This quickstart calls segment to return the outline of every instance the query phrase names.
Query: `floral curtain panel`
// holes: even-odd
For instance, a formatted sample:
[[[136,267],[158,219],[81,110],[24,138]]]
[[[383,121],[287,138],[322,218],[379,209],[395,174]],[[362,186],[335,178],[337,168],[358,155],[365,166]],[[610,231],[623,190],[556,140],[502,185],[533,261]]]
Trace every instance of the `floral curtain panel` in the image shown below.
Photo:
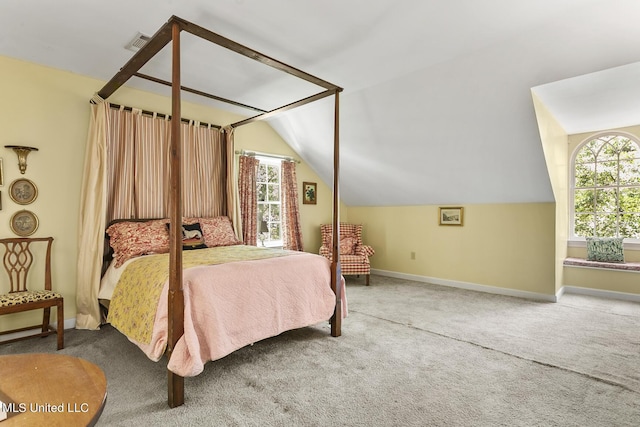
[[[289,161],[283,161],[281,166],[282,198],[282,216],[283,238],[283,247],[290,250],[303,251],[303,246],[298,198],[296,168],[295,162]]]
[[[243,237],[245,245],[257,246],[257,179],[259,160],[251,156],[240,156],[239,162],[238,187]]]

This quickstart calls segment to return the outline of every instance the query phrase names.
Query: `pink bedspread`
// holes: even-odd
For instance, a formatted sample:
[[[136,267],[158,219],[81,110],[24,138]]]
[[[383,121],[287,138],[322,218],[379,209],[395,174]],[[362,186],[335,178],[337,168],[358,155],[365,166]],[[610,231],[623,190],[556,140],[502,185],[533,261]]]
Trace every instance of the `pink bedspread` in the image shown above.
[[[259,260],[189,268],[184,271],[183,285],[185,301],[184,332],[174,349],[168,364],[168,369],[181,376],[194,376],[203,371],[205,362],[221,358],[238,349],[261,340],[278,335],[285,331],[313,325],[330,319],[335,310],[335,296],[330,286],[330,270],[328,260],[322,256],[299,252],[297,255]],[[164,286],[159,303],[150,345],[134,341],[154,362],[161,358],[167,346],[167,303],[168,281]],[[347,316],[347,307],[344,280],[340,284],[342,291],[342,308],[343,318]]]

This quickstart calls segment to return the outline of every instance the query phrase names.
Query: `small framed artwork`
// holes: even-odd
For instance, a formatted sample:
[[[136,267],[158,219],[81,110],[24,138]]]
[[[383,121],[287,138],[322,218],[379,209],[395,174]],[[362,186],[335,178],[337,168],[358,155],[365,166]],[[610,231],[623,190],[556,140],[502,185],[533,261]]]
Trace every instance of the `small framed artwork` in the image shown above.
[[[32,234],[37,230],[39,223],[38,218],[33,212],[26,210],[21,210],[12,215],[10,222],[10,226],[12,231],[17,235],[21,237],[28,236]]]
[[[317,183],[309,182],[303,182],[303,204],[317,204]]]
[[[38,192],[37,188],[34,183],[30,180],[25,178],[19,178],[12,182],[9,188],[9,195],[12,200],[17,204],[26,205],[31,203],[37,198]]]
[[[445,225],[462,226],[464,217],[464,211],[463,207],[439,207],[439,225]]]

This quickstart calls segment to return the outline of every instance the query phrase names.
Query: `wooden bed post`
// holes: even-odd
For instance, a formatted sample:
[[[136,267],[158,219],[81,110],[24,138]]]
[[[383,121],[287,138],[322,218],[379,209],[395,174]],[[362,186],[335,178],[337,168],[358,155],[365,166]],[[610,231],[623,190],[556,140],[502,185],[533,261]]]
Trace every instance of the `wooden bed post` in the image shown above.
[[[335,337],[341,336],[342,308],[341,268],[340,263],[339,238],[340,228],[339,205],[340,201],[339,196],[339,91],[335,91],[335,97],[334,120],[334,166],[333,189],[333,219],[332,242],[331,286],[336,296],[336,301],[335,312],[331,319],[331,335]]]
[[[169,289],[168,296],[168,345],[167,349],[169,358],[177,342],[184,332],[184,298],[182,284],[182,215],[181,142],[181,132],[180,61],[180,34],[181,28],[175,21],[172,25],[172,108],[170,156],[170,210],[169,214],[170,222]],[[172,408],[182,405],[184,401],[184,378],[168,370],[168,404]]]

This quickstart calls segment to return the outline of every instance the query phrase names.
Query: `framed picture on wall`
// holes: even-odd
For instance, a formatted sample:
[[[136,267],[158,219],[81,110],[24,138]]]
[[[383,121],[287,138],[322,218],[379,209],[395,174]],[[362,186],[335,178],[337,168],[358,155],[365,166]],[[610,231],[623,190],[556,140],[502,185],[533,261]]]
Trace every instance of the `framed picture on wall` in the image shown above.
[[[25,237],[31,235],[37,230],[39,223],[38,217],[32,212],[27,210],[22,210],[13,214],[10,220],[10,227],[13,232],[17,235],[21,237]]]
[[[463,207],[439,207],[439,225],[444,225],[463,226],[463,217],[464,213],[463,211]]]
[[[9,195],[13,201],[19,204],[24,205],[32,203],[37,197],[38,193],[37,187],[31,180],[24,178],[19,178],[12,182],[9,188]]]
[[[303,182],[303,204],[317,204],[317,183],[309,182]]]

